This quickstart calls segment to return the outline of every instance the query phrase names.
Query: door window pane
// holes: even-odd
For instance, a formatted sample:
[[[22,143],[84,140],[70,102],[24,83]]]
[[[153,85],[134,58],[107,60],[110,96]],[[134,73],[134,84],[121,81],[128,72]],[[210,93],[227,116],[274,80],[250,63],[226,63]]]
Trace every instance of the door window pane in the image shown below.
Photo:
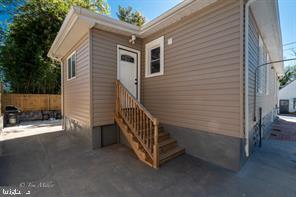
[[[124,61],[128,62],[133,63],[135,62],[134,58],[128,55],[121,55],[121,60]]]

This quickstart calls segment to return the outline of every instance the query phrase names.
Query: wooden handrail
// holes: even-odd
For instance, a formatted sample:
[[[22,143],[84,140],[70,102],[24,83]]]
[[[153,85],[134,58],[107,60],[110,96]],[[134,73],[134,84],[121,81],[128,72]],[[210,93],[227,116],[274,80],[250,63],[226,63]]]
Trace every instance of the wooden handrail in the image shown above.
[[[158,169],[159,165],[159,152],[158,135],[158,131],[159,123],[157,119],[151,115],[151,114],[121,83],[118,79],[116,82],[116,103],[115,112],[117,116],[122,118],[126,123],[130,129],[133,133],[133,134],[141,144],[143,148],[147,154],[153,162],[153,166]]]

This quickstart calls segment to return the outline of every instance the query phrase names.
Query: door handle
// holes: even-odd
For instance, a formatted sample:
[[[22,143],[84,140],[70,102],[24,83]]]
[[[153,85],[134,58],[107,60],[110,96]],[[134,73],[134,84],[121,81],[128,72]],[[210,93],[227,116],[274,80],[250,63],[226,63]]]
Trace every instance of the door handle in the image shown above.
[[[135,83],[133,84],[138,85],[138,79],[136,77],[135,82]]]

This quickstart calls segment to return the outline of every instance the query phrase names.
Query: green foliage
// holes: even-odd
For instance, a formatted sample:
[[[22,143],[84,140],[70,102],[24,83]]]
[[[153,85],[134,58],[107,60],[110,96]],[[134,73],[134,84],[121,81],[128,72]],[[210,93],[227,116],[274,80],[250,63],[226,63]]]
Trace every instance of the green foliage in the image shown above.
[[[132,24],[139,26],[141,26],[145,23],[146,19],[141,13],[142,12],[137,11],[133,11],[131,6],[129,6],[126,8],[119,6],[118,9],[117,18],[118,16],[119,20]]]
[[[108,5],[107,0],[91,0],[92,3],[90,5],[89,9],[90,9],[97,12],[101,14],[109,15],[111,12],[111,10],[109,4]]]
[[[2,45],[5,39],[5,31],[3,27],[2,27],[0,23],[0,47]]]
[[[280,84],[282,88],[284,86],[286,85],[294,80],[296,80],[296,65],[292,66],[290,66],[286,69],[284,77],[280,80]]]
[[[80,6],[97,12],[103,14],[109,14],[110,10],[106,0],[100,0],[92,1],[86,0],[31,0],[26,2],[17,8],[13,18],[13,22],[8,27],[7,33],[2,34],[6,36],[0,49],[0,65],[7,81],[8,81],[13,91],[20,93],[56,93],[60,92],[60,65],[47,57],[47,53],[56,36],[65,17],[72,5]]]

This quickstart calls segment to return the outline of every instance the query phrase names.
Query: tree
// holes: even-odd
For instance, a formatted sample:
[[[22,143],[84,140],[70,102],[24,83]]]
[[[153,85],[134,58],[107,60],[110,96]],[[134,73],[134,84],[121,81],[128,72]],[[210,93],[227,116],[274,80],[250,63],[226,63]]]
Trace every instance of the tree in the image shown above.
[[[96,12],[101,14],[108,15],[111,13],[109,3],[108,5],[107,0],[91,0],[91,2],[89,8],[90,9]]]
[[[291,82],[294,80],[296,80],[296,65],[292,66],[290,66],[286,68],[285,74],[283,78],[280,81],[280,86],[282,87]]]
[[[146,19],[141,13],[142,12],[137,11],[133,11],[131,6],[129,6],[126,8],[119,6],[117,16],[119,20],[132,24],[139,26],[141,26],[145,23]]]
[[[5,39],[5,31],[3,27],[2,27],[0,23],[0,46],[4,44],[3,43]]]
[[[60,65],[47,57],[47,53],[67,13],[72,5],[80,6],[102,14],[109,14],[110,10],[106,0],[98,0],[94,1],[84,0],[30,0],[23,3],[15,9],[16,11],[12,19],[12,23],[8,25],[3,43],[0,49],[0,66],[4,72],[5,80],[9,81],[11,87],[14,92],[23,93],[58,93],[60,90]],[[7,0],[8,3],[14,0]]]
[[[280,87],[282,87],[295,80],[296,80],[296,65],[294,61],[294,65],[295,64],[294,66],[292,61],[291,65],[286,67],[285,69],[285,73],[284,77],[280,79]],[[291,51],[293,56],[292,57],[296,58],[296,51],[292,49]]]

